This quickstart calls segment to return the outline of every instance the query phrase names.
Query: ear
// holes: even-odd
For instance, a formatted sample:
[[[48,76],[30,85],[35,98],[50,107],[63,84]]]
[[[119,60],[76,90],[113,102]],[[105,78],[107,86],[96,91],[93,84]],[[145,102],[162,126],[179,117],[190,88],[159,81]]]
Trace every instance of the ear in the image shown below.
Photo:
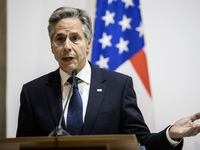
[[[51,52],[54,54],[52,42],[51,45]]]
[[[92,37],[87,43],[86,49],[87,47],[87,52],[88,54],[91,46],[92,40],[92,39]]]

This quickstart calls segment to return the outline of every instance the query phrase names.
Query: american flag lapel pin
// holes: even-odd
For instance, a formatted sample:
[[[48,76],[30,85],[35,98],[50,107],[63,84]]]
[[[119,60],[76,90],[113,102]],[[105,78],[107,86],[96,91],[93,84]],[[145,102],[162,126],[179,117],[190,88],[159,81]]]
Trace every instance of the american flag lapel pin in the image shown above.
[[[97,89],[97,92],[102,92],[102,89]]]

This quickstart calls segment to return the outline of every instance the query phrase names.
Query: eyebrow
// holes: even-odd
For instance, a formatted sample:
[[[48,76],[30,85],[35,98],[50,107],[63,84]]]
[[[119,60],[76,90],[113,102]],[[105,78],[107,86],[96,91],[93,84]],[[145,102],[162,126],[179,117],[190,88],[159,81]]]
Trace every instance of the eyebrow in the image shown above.
[[[80,36],[80,34],[78,32],[73,32],[69,34],[76,35]]]
[[[55,35],[55,37],[60,36],[66,35],[62,33],[59,33]]]
[[[72,32],[69,34],[74,35],[79,35],[79,36],[81,35],[77,32]],[[59,33],[54,36],[62,36],[66,34],[63,33]]]

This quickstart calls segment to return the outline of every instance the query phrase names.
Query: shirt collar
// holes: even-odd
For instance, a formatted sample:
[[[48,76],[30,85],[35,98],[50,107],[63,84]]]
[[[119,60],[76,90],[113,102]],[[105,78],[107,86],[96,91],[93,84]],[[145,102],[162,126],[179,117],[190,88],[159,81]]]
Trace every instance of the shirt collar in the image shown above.
[[[87,61],[85,66],[84,67],[77,75],[77,77],[83,81],[84,82],[88,84],[90,84],[91,76],[91,67],[88,61]],[[61,86],[63,86],[66,82],[70,76],[71,75],[69,75],[60,68],[59,69],[61,80]]]

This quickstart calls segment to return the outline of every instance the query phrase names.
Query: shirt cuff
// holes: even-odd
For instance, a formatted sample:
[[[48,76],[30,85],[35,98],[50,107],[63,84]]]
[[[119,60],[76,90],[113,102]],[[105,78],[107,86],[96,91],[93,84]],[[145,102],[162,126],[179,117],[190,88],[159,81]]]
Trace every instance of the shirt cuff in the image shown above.
[[[182,139],[178,141],[173,140],[169,135],[169,129],[172,127],[170,126],[169,126],[166,131],[166,136],[171,146],[175,147],[176,146],[180,143],[181,143]]]

